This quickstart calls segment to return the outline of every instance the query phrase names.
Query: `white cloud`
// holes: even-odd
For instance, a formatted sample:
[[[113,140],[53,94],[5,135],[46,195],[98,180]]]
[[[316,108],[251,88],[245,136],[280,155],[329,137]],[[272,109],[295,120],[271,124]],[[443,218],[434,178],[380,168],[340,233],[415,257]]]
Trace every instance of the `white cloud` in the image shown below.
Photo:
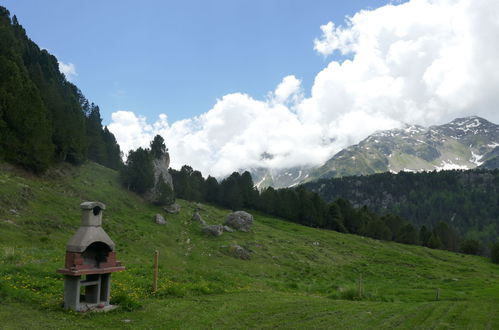
[[[301,81],[294,76],[290,75],[285,77],[282,81],[276,88],[273,94],[274,101],[278,103],[285,103],[289,101],[293,103],[297,103],[302,97],[301,88]]]
[[[154,134],[161,134],[166,139],[172,158],[172,164],[177,167],[187,163],[206,174],[224,175],[238,169],[259,166],[278,168],[310,164],[320,164],[342,148],[357,142],[376,130],[398,127],[405,122],[426,125],[446,122],[460,116],[477,114],[495,122],[499,122],[499,113],[496,109],[499,99],[496,89],[499,84],[499,2],[492,0],[413,0],[399,5],[389,4],[374,10],[362,10],[347,20],[343,27],[330,22],[321,26],[322,36],[314,42],[314,50],[326,57],[337,51],[349,58],[342,61],[332,60],[316,77],[309,98],[304,98],[300,80],[291,75],[284,78],[266,100],[256,100],[247,95],[239,93],[225,95],[207,112],[197,117],[168,124],[166,116],[162,115],[153,125],[129,112],[118,111],[113,114],[113,123],[109,126],[124,150],[148,145]],[[262,157],[262,153],[270,154],[274,158]]]
[[[65,76],[68,81],[73,81],[74,78],[78,75],[76,71],[76,68],[74,64],[69,62],[67,63],[61,62],[63,61],[58,60],[59,68],[59,69]]]

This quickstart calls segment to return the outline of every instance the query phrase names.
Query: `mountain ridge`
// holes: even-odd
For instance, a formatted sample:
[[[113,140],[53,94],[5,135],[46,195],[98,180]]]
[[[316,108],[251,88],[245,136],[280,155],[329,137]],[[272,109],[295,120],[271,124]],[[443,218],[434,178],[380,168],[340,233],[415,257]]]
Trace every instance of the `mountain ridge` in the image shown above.
[[[386,172],[397,173],[401,171],[418,172],[425,171],[457,169],[471,169],[482,165],[484,159],[499,146],[499,126],[483,118],[476,116],[470,116],[455,119],[447,124],[430,126],[426,128],[418,125],[406,125],[402,128],[375,132],[357,144],[346,148],[337,153],[323,165],[312,172],[306,181],[310,182],[316,179],[347,176],[352,175],[365,175]]]
[[[280,169],[257,168],[249,170],[259,190],[269,186],[276,188],[292,187],[304,183],[324,178],[330,178],[357,175],[367,175],[386,172],[397,173],[403,171],[412,172],[449,170],[456,169],[471,169],[479,167],[491,169],[499,167],[499,126],[481,117],[474,115],[454,119],[448,123],[426,127],[414,124],[405,124],[400,128],[376,131],[358,143],[345,148],[336,153],[322,165],[317,167],[305,166]]]

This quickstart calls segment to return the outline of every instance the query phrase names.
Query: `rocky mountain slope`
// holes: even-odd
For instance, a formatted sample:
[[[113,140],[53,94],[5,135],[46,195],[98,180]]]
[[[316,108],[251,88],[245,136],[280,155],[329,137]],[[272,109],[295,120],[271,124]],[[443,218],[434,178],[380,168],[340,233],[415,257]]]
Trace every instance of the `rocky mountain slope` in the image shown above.
[[[414,172],[455,169],[470,169],[480,166],[486,161],[491,167],[496,164],[499,153],[499,126],[484,119],[476,116],[458,118],[447,124],[427,128],[416,125],[407,125],[403,128],[377,132],[369,136],[358,144],[344,149],[335,155],[322,166],[312,171],[305,181],[309,182],[321,178],[341,177],[351,175],[365,175],[384,172],[396,173],[402,171]]]
[[[271,186],[275,188],[279,188],[292,187],[297,185],[308,179],[309,174],[314,168],[306,167],[292,167],[294,168],[280,169],[275,169],[261,168],[251,169],[250,171],[253,181],[258,189],[262,189]]]
[[[397,173],[401,171],[415,172],[439,170],[460,169],[472,169],[480,166],[488,169],[499,168],[499,126],[484,119],[476,116],[458,118],[447,124],[434,126],[427,128],[417,125],[407,125],[403,128],[376,132],[357,144],[346,148],[336,154],[320,167],[296,167],[281,169],[258,168],[249,170],[257,188],[262,189],[269,186],[276,188],[292,187],[304,182],[309,182],[323,178],[340,177],[352,175],[366,175],[385,172]]]

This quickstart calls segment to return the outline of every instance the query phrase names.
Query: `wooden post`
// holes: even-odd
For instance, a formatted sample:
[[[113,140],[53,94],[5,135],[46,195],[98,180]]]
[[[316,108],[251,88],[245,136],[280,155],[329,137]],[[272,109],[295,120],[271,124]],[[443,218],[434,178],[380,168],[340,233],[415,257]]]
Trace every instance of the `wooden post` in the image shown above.
[[[153,284],[153,292],[155,292],[157,291],[158,283],[158,274],[159,256],[159,251],[157,250],[155,250],[154,257],[154,265]]]
[[[360,299],[362,299],[363,292],[361,291],[363,291],[362,282],[362,274],[360,274],[358,286],[358,294]]]
[[[439,301],[440,297],[440,288],[437,288],[436,291],[436,296],[435,300],[438,301]]]

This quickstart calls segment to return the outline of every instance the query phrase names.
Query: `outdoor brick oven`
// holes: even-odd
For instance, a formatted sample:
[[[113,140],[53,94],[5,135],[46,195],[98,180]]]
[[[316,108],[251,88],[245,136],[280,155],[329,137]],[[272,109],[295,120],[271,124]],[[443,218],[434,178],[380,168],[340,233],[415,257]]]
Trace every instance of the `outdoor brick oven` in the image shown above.
[[[84,311],[92,309],[109,309],[111,280],[111,272],[124,271],[125,267],[116,259],[115,244],[101,227],[102,221],[102,211],[106,209],[104,204],[99,202],[85,202],[80,205],[82,212],[81,226],[68,242],[66,247],[65,268],[57,269],[58,273],[64,274],[64,308],[79,311]]]

